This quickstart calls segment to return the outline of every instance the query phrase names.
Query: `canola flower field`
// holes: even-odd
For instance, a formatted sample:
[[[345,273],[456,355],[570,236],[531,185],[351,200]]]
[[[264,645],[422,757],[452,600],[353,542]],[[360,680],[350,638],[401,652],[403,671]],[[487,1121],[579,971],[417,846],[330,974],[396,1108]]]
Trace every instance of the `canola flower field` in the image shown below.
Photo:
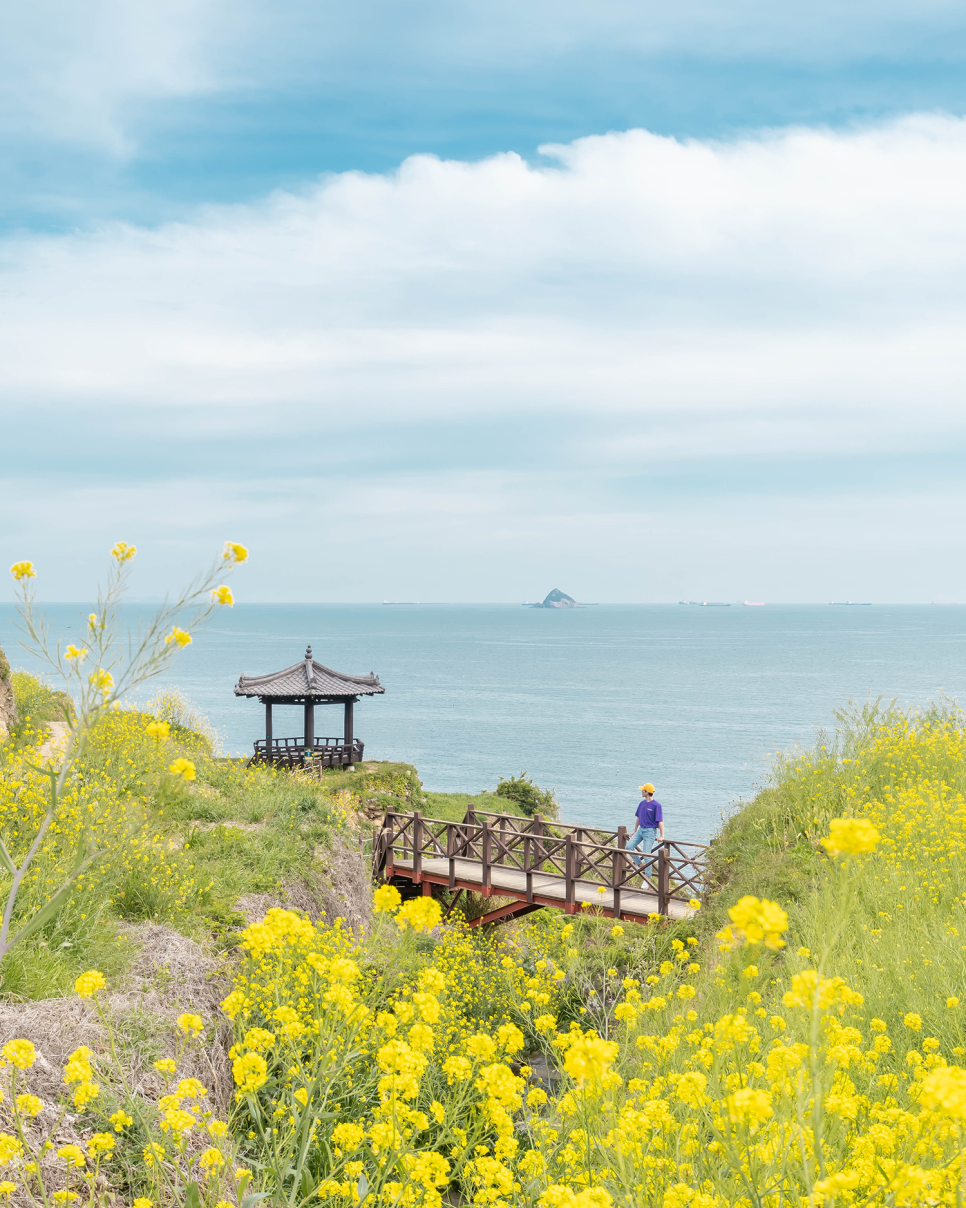
[[[229,1020],[234,1097],[215,1112],[206,1085],[183,1074],[177,1057],[158,1062],[166,1092],[154,1101],[127,1083],[114,1051],[77,1050],[65,1064],[63,1107],[50,1109],[19,1088],[38,1056],[25,1039],[6,1044],[0,1193],[24,1203],[106,1202],[104,1187],[135,1208],[282,1205],[478,1206],[560,1208],[963,1204],[966,1199],[966,1021],[961,1001],[966,963],[966,718],[939,707],[920,714],[868,709],[846,717],[840,737],[776,765],[773,784],[727,823],[713,848],[718,886],[691,923],[620,927],[587,911],[576,917],[542,911],[523,923],[480,934],[442,918],[434,898],[402,902],[391,885],[375,889],[375,925],[363,936],[334,920],[310,921],[296,912],[275,909],[240,933],[232,985],[215,1019],[186,1014],[178,1020],[181,1051],[218,1043],[217,1029]],[[98,966],[77,978],[75,992],[95,1002],[110,1028],[109,981]],[[56,1147],[47,1114],[68,1110],[79,1118],[85,1144]]]

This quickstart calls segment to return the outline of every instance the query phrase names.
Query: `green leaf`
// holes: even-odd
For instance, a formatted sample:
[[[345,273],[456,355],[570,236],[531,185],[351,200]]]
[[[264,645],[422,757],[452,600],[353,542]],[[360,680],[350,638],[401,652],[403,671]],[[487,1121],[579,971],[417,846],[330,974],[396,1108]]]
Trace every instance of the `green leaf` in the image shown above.
[[[65,903],[66,899],[73,887],[73,878],[71,878],[47,903],[38,913],[31,917],[20,931],[13,937],[8,946],[9,947],[27,938],[42,927],[55,916]]]
[[[201,1208],[201,1199],[197,1182],[191,1182],[186,1187],[184,1199],[184,1208]]]
[[[257,1193],[251,1192],[245,1195],[241,1203],[240,1208],[253,1208],[257,1202],[269,1196],[270,1192],[261,1192]]]
[[[11,875],[15,875],[17,870],[4,842],[0,839],[0,862]]]

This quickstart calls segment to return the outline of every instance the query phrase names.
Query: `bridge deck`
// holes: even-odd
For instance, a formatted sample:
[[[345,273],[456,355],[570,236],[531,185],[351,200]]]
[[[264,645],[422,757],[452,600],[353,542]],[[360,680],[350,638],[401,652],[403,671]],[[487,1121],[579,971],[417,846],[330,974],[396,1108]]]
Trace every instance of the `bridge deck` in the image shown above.
[[[488,867],[493,895],[511,897],[525,902],[527,896],[526,873],[519,869],[493,864]],[[541,873],[533,873],[533,900],[536,904],[560,908],[566,904],[566,882],[564,877]],[[659,911],[657,894],[623,889],[620,896],[620,914],[622,918],[642,919]],[[578,905],[585,902],[600,909],[606,916],[613,917],[613,889],[605,887],[601,894],[596,883],[579,880],[574,883],[574,896]],[[479,862],[456,858],[455,863],[456,888],[479,892],[483,883],[483,866]],[[421,861],[422,880],[445,886],[450,886],[448,859],[424,856]],[[680,920],[690,917],[694,912],[687,902],[672,899],[667,902],[667,917]],[[413,860],[396,857],[392,861],[394,873],[413,877]]]

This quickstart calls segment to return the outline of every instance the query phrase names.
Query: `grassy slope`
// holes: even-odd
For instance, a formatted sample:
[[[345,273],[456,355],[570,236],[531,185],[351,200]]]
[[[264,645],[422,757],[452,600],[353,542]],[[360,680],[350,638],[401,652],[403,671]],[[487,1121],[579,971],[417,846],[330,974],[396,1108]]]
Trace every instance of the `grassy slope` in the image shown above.
[[[95,964],[112,974],[126,965],[132,950],[117,922],[163,921],[195,939],[231,946],[245,921],[236,904],[246,895],[271,894],[294,882],[313,887],[320,871],[319,858],[338,831],[351,847],[372,829],[388,806],[401,810],[421,809],[429,817],[460,821],[472,801],[479,809],[516,813],[515,804],[493,795],[425,792],[413,765],[368,760],[351,772],[325,769],[318,778],[245,767],[245,760],[214,758],[207,740],[177,724],[161,750],[142,735],[148,716],[125,713],[109,721],[84,754],[84,774],[106,776],[115,786],[116,809],[128,800],[127,836],[146,835],[155,863],[134,860],[122,861],[80,890],[51,926],[5,961],[2,993],[39,998],[63,991],[82,968]],[[0,767],[47,736],[46,722],[63,719],[69,698],[30,676],[16,672],[14,682],[20,720],[9,742],[0,751]],[[180,754],[194,761],[198,777],[190,785],[164,774],[164,768]],[[25,910],[35,905],[28,885],[19,905]],[[196,889],[186,900],[179,888],[188,877]],[[15,814],[4,825],[8,840]]]
[[[835,740],[823,735],[812,752],[776,766],[773,785],[726,821],[711,850],[713,891],[698,923],[704,942],[703,994],[725,1010],[752,989],[762,993],[766,1009],[779,1011],[789,976],[824,961],[824,976],[842,976],[865,997],[865,1014],[886,1020],[893,1035],[905,1036],[914,1047],[917,1035],[901,1026],[907,1014],[922,1016],[924,1033],[938,1037],[947,1052],[966,1043],[966,1013],[946,1001],[961,995],[966,978],[966,718],[941,706],[913,715],[871,706],[842,713],[842,728]],[[747,982],[731,973],[718,985],[713,972],[718,956],[713,934],[728,921],[727,909],[746,893],[778,902],[789,914],[786,948],[772,955],[759,946],[745,956],[758,964],[761,975]],[[828,856],[820,844],[836,817],[870,817],[883,835],[877,853],[853,858],[846,869]]]

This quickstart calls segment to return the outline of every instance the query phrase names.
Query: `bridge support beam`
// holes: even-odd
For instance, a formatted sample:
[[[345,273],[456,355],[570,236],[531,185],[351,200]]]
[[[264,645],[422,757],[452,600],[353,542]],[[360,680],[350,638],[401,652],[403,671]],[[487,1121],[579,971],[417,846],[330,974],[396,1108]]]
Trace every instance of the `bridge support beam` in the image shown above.
[[[537,904],[529,905],[524,902],[515,901],[503,907],[492,911],[476,919],[470,921],[467,925],[471,928],[525,916],[543,907]]]

